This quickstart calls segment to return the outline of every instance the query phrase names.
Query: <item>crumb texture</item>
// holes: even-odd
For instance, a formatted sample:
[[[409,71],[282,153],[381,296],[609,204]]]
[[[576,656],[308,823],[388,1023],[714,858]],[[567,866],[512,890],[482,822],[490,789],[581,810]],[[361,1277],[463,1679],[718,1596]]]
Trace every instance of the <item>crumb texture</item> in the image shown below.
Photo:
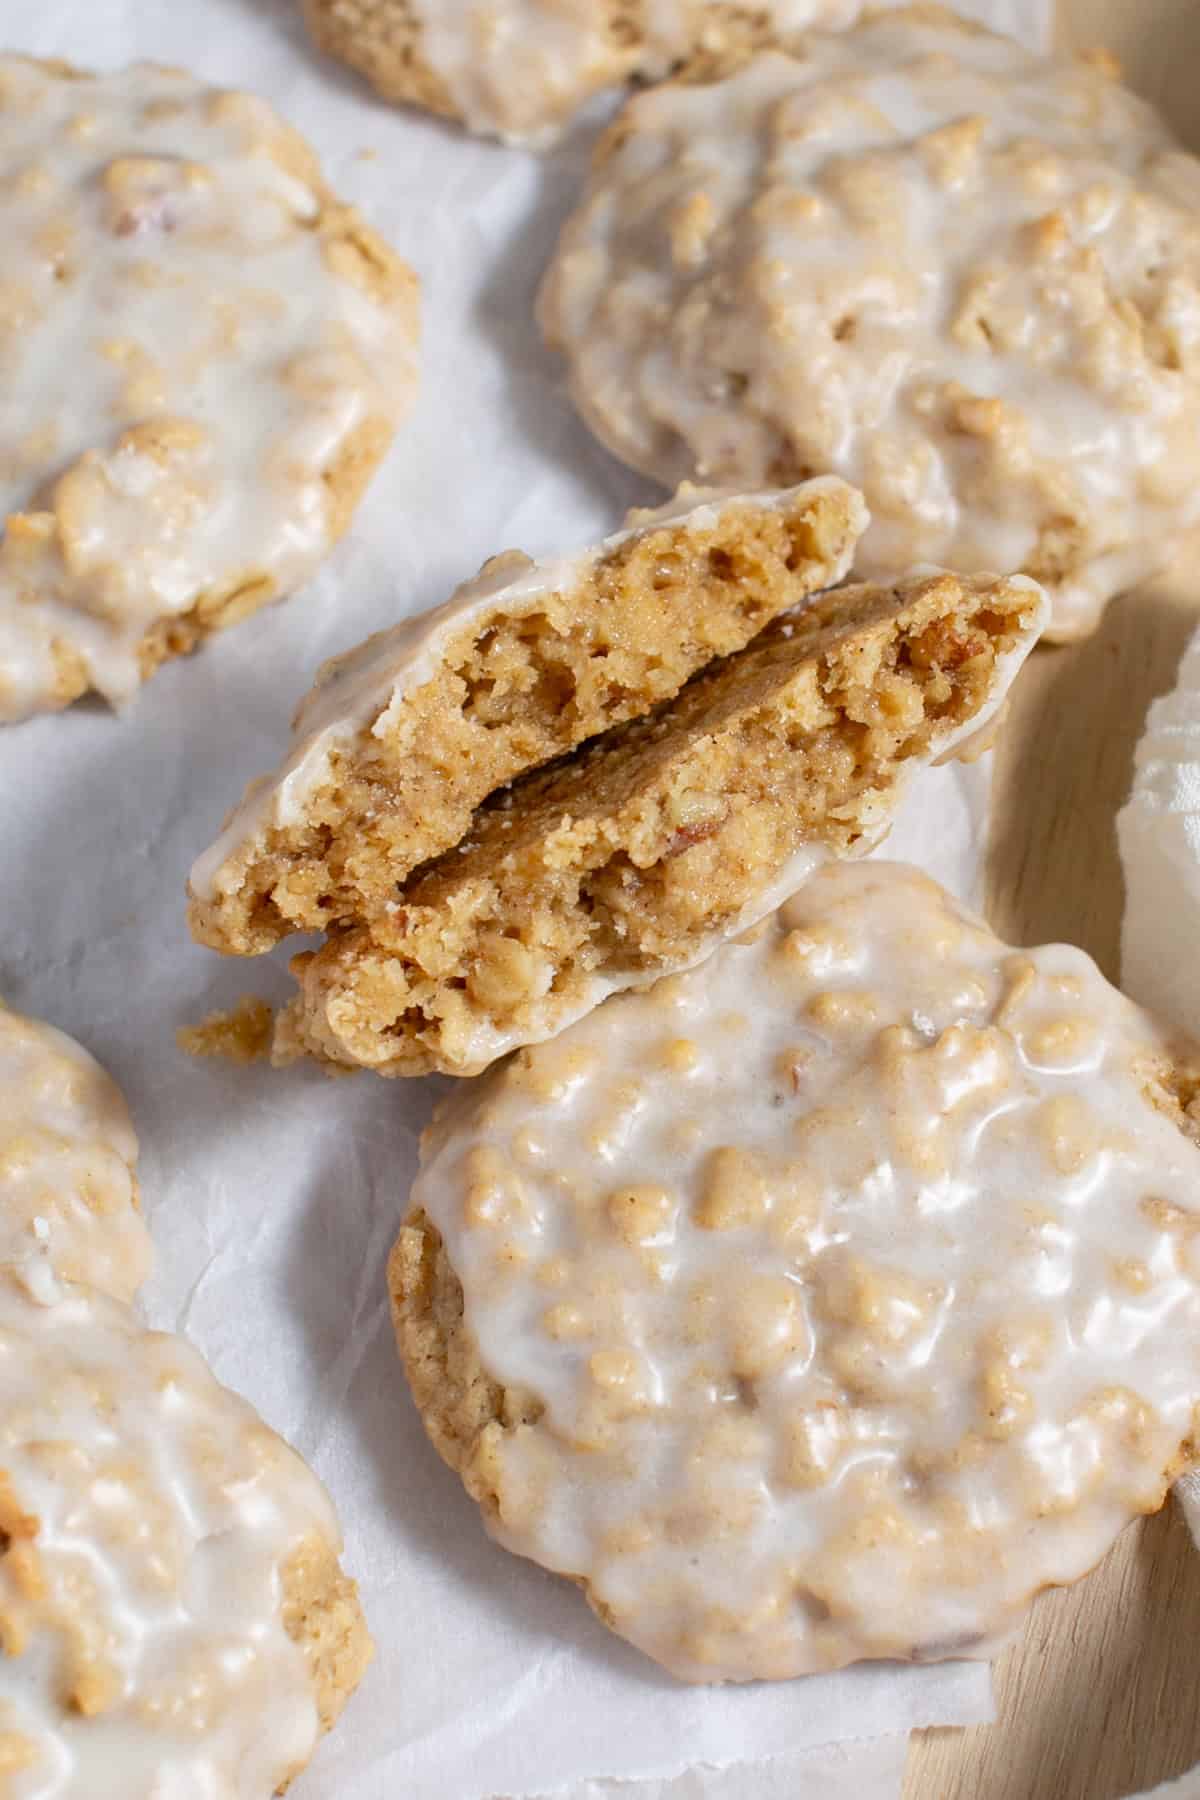
[[[461,1475],[472,1497],[486,1509],[496,1509],[497,1458],[505,1433],[536,1421],[541,1408],[519,1390],[503,1388],[489,1377],[481,1365],[475,1341],[463,1318],[463,1289],[448,1262],[440,1237],[424,1214],[419,1212],[401,1232],[389,1260],[388,1279],[394,1326],[412,1394],[433,1442],[449,1466]]]
[[[0,314],[6,377],[0,489],[0,723],[63,706],[90,689],[121,705],[156,665],[303,583],[345,528],[413,393],[416,326],[416,278],[352,210],[328,191],[308,145],[259,98],[207,87],[182,72],[144,66],[97,76],[12,55],[0,57],[0,205],[8,251]]]
[[[485,796],[524,772],[674,695],[709,660],[742,648],[775,616],[844,577],[867,518],[858,495],[843,483],[827,480],[764,496],[710,496],[684,491],[669,508],[639,516],[626,531],[578,555],[539,565],[513,551],[491,561],[441,608],[389,630],[326,666],[297,714],[294,744],[282,768],[254,785],[192,874],[192,930],[201,941],[229,953],[256,954],[286,935],[385,912],[405,875],[458,842]]]
[[[44,1261],[55,1274],[129,1301],[150,1271],[153,1250],[139,1212],[136,1172],[138,1144],[124,1098],[109,1076],[79,1044],[50,1026],[8,1010],[0,1002],[0,1266]]]
[[[746,650],[710,664],[673,700],[583,746],[566,759],[529,775],[479,809],[463,842],[414,874],[380,916],[333,929],[321,948],[292,959],[301,992],[283,1019],[287,1041],[333,1063],[362,1064],[385,1074],[473,1073],[513,1047],[552,1035],[610,992],[700,960],[718,940],[760,917],[824,855],[859,855],[883,836],[910,770],[947,750],[992,708],[1042,618],[1042,597],[1033,584],[935,575],[907,579],[894,587],[840,588],[765,629]]]
[[[229,1011],[214,1011],[194,1026],[180,1028],[176,1035],[179,1048],[195,1057],[224,1059],[243,1066],[269,1059],[274,1019],[273,1009],[266,1000],[254,996],[245,996]]]
[[[969,572],[1024,569],[1053,592],[1052,636],[1069,639],[1092,630],[1107,599],[1155,572],[1200,508],[1200,339],[1190,325],[1200,307],[1200,161],[1182,150],[1150,107],[1120,86],[1108,62],[1041,58],[933,6],[875,14],[847,33],[808,37],[795,52],[703,58],[676,81],[633,97],[601,143],[583,202],[566,225],[539,300],[545,336],[567,356],[572,393],[585,419],[616,455],[663,482],[694,479],[752,485],[834,470],[862,489],[873,517],[856,566],[868,577],[927,562]]]
[[[340,1533],[323,1488],[298,1457],[241,1399],[219,1385],[196,1352],[178,1337],[144,1331],[127,1308],[80,1287],[0,1272],[0,1643],[17,1680],[0,1697],[0,1738],[15,1800],[113,1791],[126,1800],[153,1800],[175,1784],[235,1800],[257,1800],[283,1789],[336,1718],[370,1656],[370,1644],[353,1585],[339,1569]],[[35,1787],[22,1785],[25,1768],[38,1770]]]
[[[488,1529],[503,1545],[583,1584],[601,1619],[681,1678],[697,1682],[787,1678],[864,1659],[990,1656],[1040,1588],[1085,1574],[1131,1517],[1161,1506],[1169,1483],[1196,1460],[1200,1394],[1200,1154],[1196,1134],[1197,1058],[1108,985],[1087,955],[1068,945],[1014,951],[918,871],[873,861],[822,868],[758,932],[721,948],[705,966],[611,1001],[550,1044],[523,1050],[445,1100],[422,1144],[422,1166],[388,1272],[398,1344],[415,1400],[434,1444],[480,1503]]]

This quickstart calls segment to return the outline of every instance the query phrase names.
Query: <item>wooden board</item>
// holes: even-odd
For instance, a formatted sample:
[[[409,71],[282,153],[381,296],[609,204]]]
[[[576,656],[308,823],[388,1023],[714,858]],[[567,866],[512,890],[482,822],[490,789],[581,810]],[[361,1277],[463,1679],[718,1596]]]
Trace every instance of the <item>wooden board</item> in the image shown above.
[[[1065,48],[1087,48],[1101,43],[1116,52],[1124,67],[1129,84],[1160,106],[1181,138],[1193,148],[1200,148],[1200,5],[1196,0],[1058,0],[1059,38]]]
[[[1193,1653],[1200,1627],[1200,1556],[1174,1507],[1129,1529],[1095,1572],[1073,1588],[1041,1597],[1022,1637],[996,1664],[997,1722],[987,1727],[915,1734],[908,1761],[904,1800],[1118,1800],[1200,1763],[1200,1679]],[[1181,648],[1200,617],[1200,549],[1180,556],[1172,576],[1113,605],[1096,636],[1084,645],[1038,651],[1021,676],[998,754],[987,875],[988,915],[999,933],[1019,943],[1066,939],[1086,947],[1110,977],[1117,977],[1122,890],[1114,815],[1128,792],[1133,752],[1151,698],[1171,687]],[[1119,53],[1133,85],[1166,106],[1179,133],[1200,149],[1200,0],[1063,0],[1059,23],[1063,40],[1077,46],[1106,42]]]

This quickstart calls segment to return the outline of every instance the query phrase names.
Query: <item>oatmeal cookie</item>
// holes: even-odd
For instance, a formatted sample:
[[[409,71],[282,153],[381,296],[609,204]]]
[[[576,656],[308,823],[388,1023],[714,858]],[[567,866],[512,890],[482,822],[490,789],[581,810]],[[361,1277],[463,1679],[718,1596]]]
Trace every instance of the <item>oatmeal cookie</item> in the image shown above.
[[[536,148],[548,145],[592,95],[633,78],[659,79],[691,53],[726,54],[735,48],[762,45],[816,24],[832,27],[848,24],[859,11],[860,0],[305,0],[305,15],[316,45],[361,72],[386,99],[414,104],[464,124],[472,131]]]
[[[601,1620],[682,1679],[702,1682],[788,1678],[864,1659],[987,1656],[1020,1622],[1034,1592],[1084,1575],[1131,1517],[1160,1507],[1172,1479],[1195,1460],[1200,1398],[1200,1061],[1106,983],[1086,954],[1064,945],[1012,951],[927,878],[897,865],[869,862],[824,867],[756,934],[722,947],[704,967],[610,1001],[562,1036],[454,1089],[426,1135],[411,1213],[389,1262],[394,1324],[410,1386],[431,1439],[480,1505],[488,1532],[506,1547],[581,1583]]]
[[[210,88],[183,73],[143,65],[103,76],[12,55],[0,57],[0,209],[7,253],[0,291],[0,355],[6,399],[0,433],[0,723],[63,706],[90,689],[121,705],[161,661],[304,583],[346,526],[414,391],[416,279],[358,215],[329,193],[308,145],[259,98]]]
[[[826,480],[763,496],[681,494],[668,509],[636,516],[625,531],[581,553],[538,565],[515,551],[493,559],[443,606],[379,634],[324,668],[297,715],[292,749],[281,768],[253,786],[191,875],[191,925],[198,939],[227,953],[257,954],[291,932],[320,929],[385,909],[411,870],[459,842],[484,797],[524,772],[672,696],[709,660],[741,648],[773,617],[844,577],[867,518],[859,496],[840,481]]]
[[[677,697],[494,796],[478,810],[463,841],[410,876],[378,915],[332,928],[321,947],[292,958],[300,993],[276,1022],[276,1059],[300,1053],[389,1075],[473,1074],[515,1047],[550,1037],[612,993],[702,961],[718,942],[766,915],[825,857],[860,855],[884,837],[911,772],[972,739],[994,713],[1044,620],[1045,598],[1033,582],[926,574],[885,586],[839,588],[766,628],[746,650],[708,665]]]
[[[116,1084],[83,1048],[55,1028],[12,1012],[0,1004],[0,1267],[44,1259],[59,1276],[82,1283],[129,1301],[150,1271],[153,1250],[140,1214],[135,1169],[139,1149],[126,1104]]]
[[[302,1768],[361,1677],[372,1650],[353,1584],[339,1569],[340,1532],[324,1488],[294,1452],[240,1399],[218,1384],[198,1354],[178,1337],[144,1331],[125,1306],[85,1289],[60,1283],[42,1266],[34,1283],[0,1270],[0,1706],[0,1763],[12,1798],[120,1794],[122,1800],[155,1800],[169,1792],[268,1800]]]
[[[599,147],[587,191],[563,232],[538,303],[545,338],[565,353],[574,401],[593,430],[621,459],[670,486],[684,477],[750,485],[836,471],[862,489],[873,517],[856,565],[868,577],[927,562],[967,571],[1027,571],[1052,593],[1051,638],[1089,633],[1112,594],[1141,582],[1172,554],[1181,530],[1200,514],[1200,160],[1184,152],[1152,108],[1121,87],[1107,62],[1043,58],[934,6],[872,15],[849,33],[806,35],[793,49],[705,63],[630,101]]]

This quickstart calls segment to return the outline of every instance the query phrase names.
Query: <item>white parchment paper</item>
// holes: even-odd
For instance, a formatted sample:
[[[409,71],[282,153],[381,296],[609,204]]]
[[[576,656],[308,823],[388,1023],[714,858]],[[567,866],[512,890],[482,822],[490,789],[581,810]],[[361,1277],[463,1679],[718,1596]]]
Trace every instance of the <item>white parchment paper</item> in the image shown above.
[[[601,1781],[586,1781],[574,1791],[570,1800],[712,1800],[715,1794],[726,1800],[864,1800],[887,1800],[900,1794],[908,1746],[907,1735],[895,1735],[850,1741],[718,1770],[706,1765],[696,1766],[675,1778],[636,1783]]]
[[[143,1140],[142,1187],[159,1260],[144,1303],[153,1324],[187,1330],[226,1382],[242,1391],[314,1464],[334,1493],[379,1650],[344,1723],[293,1791],[302,1800],[460,1800],[574,1789],[580,1800],[613,1793],[592,1779],[689,1777],[644,1791],[645,1800],[897,1794],[900,1740],[810,1755],[813,1746],[986,1717],[991,1700],[984,1668],[866,1668],[780,1687],[682,1690],[594,1622],[574,1590],[489,1545],[470,1503],[427,1446],[400,1379],[387,1325],[382,1274],[437,1086],[197,1064],[174,1049],[174,1030],[249,990],[280,998],[288,989],[281,961],[226,962],[190,944],[182,907],[186,871],[247,779],[276,761],[292,707],[321,659],[403,614],[437,602],[487,555],[509,545],[547,552],[613,528],[628,505],[656,497],[608,458],[576,423],[530,320],[533,289],[584,166],[583,140],[541,162],[380,106],[354,80],[314,58],[289,0],[0,0],[7,44],[86,65],[113,66],[138,57],[185,63],[214,80],[263,92],[315,142],[333,185],[361,206],[422,274],[427,339],[421,400],[348,539],[309,590],[160,673],[123,718],[90,704],[0,734],[0,995],[80,1037],[124,1084]],[[932,772],[914,794],[887,853],[914,858],[970,899],[976,896],[987,764]],[[1042,0],[973,7],[1036,32]],[[711,1768],[769,1758],[761,1772]]]

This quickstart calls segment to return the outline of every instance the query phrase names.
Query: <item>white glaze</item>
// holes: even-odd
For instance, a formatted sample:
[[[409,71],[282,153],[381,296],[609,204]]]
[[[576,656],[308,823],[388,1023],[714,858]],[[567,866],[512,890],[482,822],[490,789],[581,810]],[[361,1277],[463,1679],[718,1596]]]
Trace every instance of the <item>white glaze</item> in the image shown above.
[[[573,395],[589,423],[620,457],[670,485],[685,477],[759,485],[796,467],[837,471],[863,490],[873,517],[856,565],[869,576],[928,560],[961,570],[1029,568],[1054,585],[1054,637],[1089,631],[1110,594],[1143,578],[1171,554],[1178,529],[1200,511],[1200,162],[1184,153],[1151,109],[1094,68],[1045,58],[962,24],[884,15],[841,36],[809,36],[795,54],[763,53],[718,84],[664,86],[632,99],[563,238],[541,294],[542,327],[570,359]]]
[[[0,209],[7,245],[0,301],[0,514],[7,522],[0,554],[0,721],[18,719],[60,700],[64,657],[113,703],[127,701],[140,680],[138,646],[153,623],[185,612],[204,596],[254,582],[284,594],[306,579],[332,542],[325,474],[360,425],[397,418],[413,386],[411,318],[370,294],[320,224],[323,203],[294,140],[265,102],[204,87],[186,75],[140,66],[117,74],[69,80],[11,55],[0,59]]]
[[[727,6],[706,0],[644,0],[633,43],[616,43],[606,25],[604,0],[410,0],[410,8],[421,24],[420,54],[444,86],[456,113],[470,129],[518,145],[541,149],[553,141],[574,113],[594,94],[637,75],[658,80],[692,49],[721,47]],[[848,24],[859,10],[859,0],[766,0],[756,8],[778,33],[799,31],[819,22],[832,26]]]
[[[182,1339],[144,1331],[125,1307],[84,1290],[43,1281],[40,1302],[0,1271],[0,1514],[11,1532],[13,1510],[34,1519],[37,1531],[0,1558],[0,1752],[4,1800],[264,1800],[312,1752],[319,1725],[306,1659],[280,1622],[280,1570],[292,1551],[315,1534],[337,1547],[337,1524],[318,1480],[245,1403],[218,1385],[199,1356]]]
[[[631,538],[662,525],[687,520],[699,530],[712,525],[725,504],[791,507],[807,492],[838,491],[851,502],[851,546],[830,577],[832,584],[848,573],[853,539],[866,527],[866,511],[841,481],[827,479],[801,487],[760,493],[689,494],[684,504],[674,500],[655,510],[637,512],[634,523],[584,551],[536,562],[514,551],[493,558],[443,604],[370,637],[352,651],[325,664],[295,714],[291,750],[277,772],[252,783],[211,847],[195,861],[188,884],[197,899],[212,903],[237,888],[245,874],[234,862],[240,850],[265,830],[299,823],[309,796],[329,778],[331,757],[365,730],[382,739],[394,732],[408,699],[437,673],[447,642],[496,607],[509,617],[536,610],[546,594],[571,592],[596,564]]]
[[[0,1007],[0,1266],[46,1260],[57,1274],[129,1301],[149,1272],[152,1258],[150,1239],[136,1207],[134,1171],[139,1147],[125,1102],[116,1085],[90,1055],[64,1033]]]
[[[1070,946],[1013,952],[917,872],[881,862],[822,868],[760,933],[722,949],[699,969],[604,1005],[562,1037],[457,1090],[430,1131],[413,1197],[443,1236],[485,1371],[544,1403],[541,1419],[494,1442],[501,1542],[553,1569],[582,1577],[613,1627],[686,1680],[785,1677],[866,1657],[987,1654],[1042,1584],[1081,1576],[1134,1512],[1155,1506],[1200,1405],[1200,1151],[1149,1098],[1168,1056],[1165,1035]]]

